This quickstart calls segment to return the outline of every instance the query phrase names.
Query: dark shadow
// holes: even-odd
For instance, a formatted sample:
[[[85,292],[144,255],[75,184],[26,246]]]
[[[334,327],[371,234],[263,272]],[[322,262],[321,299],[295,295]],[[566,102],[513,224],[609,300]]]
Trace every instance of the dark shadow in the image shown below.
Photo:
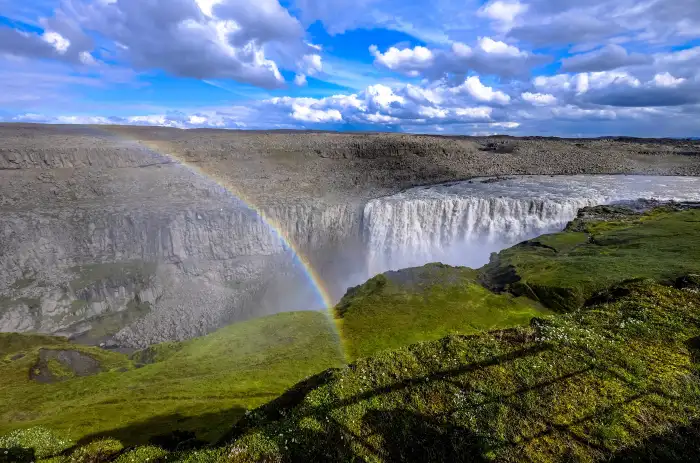
[[[355,441],[354,436],[348,433],[346,429],[335,420],[326,425],[324,431],[313,431],[306,428],[295,430],[294,441],[286,441],[284,451],[285,461],[294,462],[325,462],[364,463],[366,460],[356,455],[351,445]],[[322,446],[308,444],[317,442],[328,442],[333,444]]]
[[[691,357],[691,361],[694,365],[695,369],[695,374],[700,376],[700,336],[692,338],[687,341],[687,346],[690,352]]]
[[[154,436],[149,439],[149,444],[162,448],[169,451],[177,451],[201,448],[208,445],[208,442],[198,439],[197,438],[195,433],[191,431],[176,430],[170,433]]]
[[[32,463],[36,461],[36,457],[34,449],[27,449],[15,447],[10,448],[0,448],[0,463]]]
[[[676,463],[695,462],[700,461],[700,419],[692,421],[689,425],[675,428],[665,433],[651,437],[638,446],[618,452],[610,461],[616,463],[647,462],[672,462]]]
[[[231,424],[236,422],[245,414],[245,408],[235,407],[227,410],[194,416],[184,416],[180,414],[172,414],[153,417],[147,420],[111,430],[90,435],[83,438],[77,443],[75,447],[64,453],[68,454],[76,448],[98,439],[111,438],[118,440],[126,447],[149,444],[157,445],[167,450],[183,450],[203,447],[218,440],[220,436],[230,429]]]
[[[398,409],[389,411],[372,410],[364,415],[363,423],[371,433],[380,435],[384,445],[379,453],[386,462],[428,463],[435,462],[483,462],[488,461],[483,457],[486,447],[481,438],[467,429],[407,410]]]
[[[256,409],[256,413],[254,417],[245,415],[231,428],[219,438],[217,444],[222,445],[229,443],[242,435],[249,429],[264,423],[276,421],[282,418],[287,411],[290,411],[300,403],[312,390],[325,384],[332,378],[335,369],[330,369],[312,376],[300,382],[273,400]]]

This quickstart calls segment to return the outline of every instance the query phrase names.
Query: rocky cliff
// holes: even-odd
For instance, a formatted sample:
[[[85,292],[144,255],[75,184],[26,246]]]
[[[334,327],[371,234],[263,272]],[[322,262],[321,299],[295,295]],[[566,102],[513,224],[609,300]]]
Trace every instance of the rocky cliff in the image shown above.
[[[474,203],[437,199],[440,204],[408,202],[396,208],[390,201],[364,203],[378,197],[394,194],[407,187],[483,175],[529,173],[617,173],[700,174],[700,143],[687,141],[510,139],[452,138],[384,134],[272,133],[115,127],[0,125],[0,331],[40,331],[71,336],[92,343],[105,342],[134,347],[171,339],[184,339],[210,332],[224,324],[282,310],[320,308],[322,303],[304,268],[289,247],[291,243],[322,277],[332,298],[339,299],[347,287],[363,281],[367,276],[402,264],[407,249],[420,262],[468,234],[498,236],[502,219],[499,210],[510,210],[514,222],[531,224],[514,232],[515,237],[542,230],[537,221],[547,225],[565,223],[575,212],[578,202],[553,213],[548,204],[520,203],[501,206],[481,199]]]

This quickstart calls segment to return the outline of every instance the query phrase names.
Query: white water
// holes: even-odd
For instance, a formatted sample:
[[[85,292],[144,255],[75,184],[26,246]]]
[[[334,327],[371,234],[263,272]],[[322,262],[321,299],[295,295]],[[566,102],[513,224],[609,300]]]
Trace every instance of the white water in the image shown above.
[[[482,179],[411,189],[396,195],[369,201],[364,210],[364,237],[368,252],[367,270],[369,275],[439,261],[447,264],[480,267],[488,262],[490,254],[541,234],[559,231],[574,218],[581,207],[643,199],[687,201],[700,201],[700,178],[688,177],[584,175],[578,176],[522,176],[492,182]]]

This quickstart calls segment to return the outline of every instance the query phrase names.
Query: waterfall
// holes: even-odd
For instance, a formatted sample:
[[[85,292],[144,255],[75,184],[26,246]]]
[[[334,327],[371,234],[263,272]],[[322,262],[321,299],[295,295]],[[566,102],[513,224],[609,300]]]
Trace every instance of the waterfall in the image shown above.
[[[636,200],[641,198],[665,200],[700,200],[700,179],[684,177],[618,176],[569,176],[565,177],[527,176],[497,180],[481,179],[411,189],[399,194],[369,201],[363,211],[363,237],[367,250],[367,272],[369,276],[388,271],[439,261],[446,264],[477,268],[487,263],[490,254],[539,235],[561,231],[568,222],[575,218],[579,209],[586,206]]]
[[[490,254],[529,238],[560,230],[575,217],[579,208],[596,204],[594,199],[578,198],[562,201],[505,198],[454,197],[441,199],[372,200],[364,209],[364,219],[368,256],[368,272],[372,274],[439,261],[447,264],[478,267],[486,263]]]

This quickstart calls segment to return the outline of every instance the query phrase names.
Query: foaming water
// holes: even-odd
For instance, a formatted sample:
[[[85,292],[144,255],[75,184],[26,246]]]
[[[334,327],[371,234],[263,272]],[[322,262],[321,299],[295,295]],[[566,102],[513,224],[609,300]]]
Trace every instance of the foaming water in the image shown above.
[[[617,203],[640,199],[688,201],[700,201],[700,177],[581,175],[577,176],[523,176],[504,179],[477,179],[434,186],[414,188],[395,195],[370,201],[364,209],[365,240],[368,252],[367,269],[369,275],[439,261],[447,264],[480,267],[488,262],[490,254],[539,235],[559,231],[576,216],[578,210],[586,206]]]

